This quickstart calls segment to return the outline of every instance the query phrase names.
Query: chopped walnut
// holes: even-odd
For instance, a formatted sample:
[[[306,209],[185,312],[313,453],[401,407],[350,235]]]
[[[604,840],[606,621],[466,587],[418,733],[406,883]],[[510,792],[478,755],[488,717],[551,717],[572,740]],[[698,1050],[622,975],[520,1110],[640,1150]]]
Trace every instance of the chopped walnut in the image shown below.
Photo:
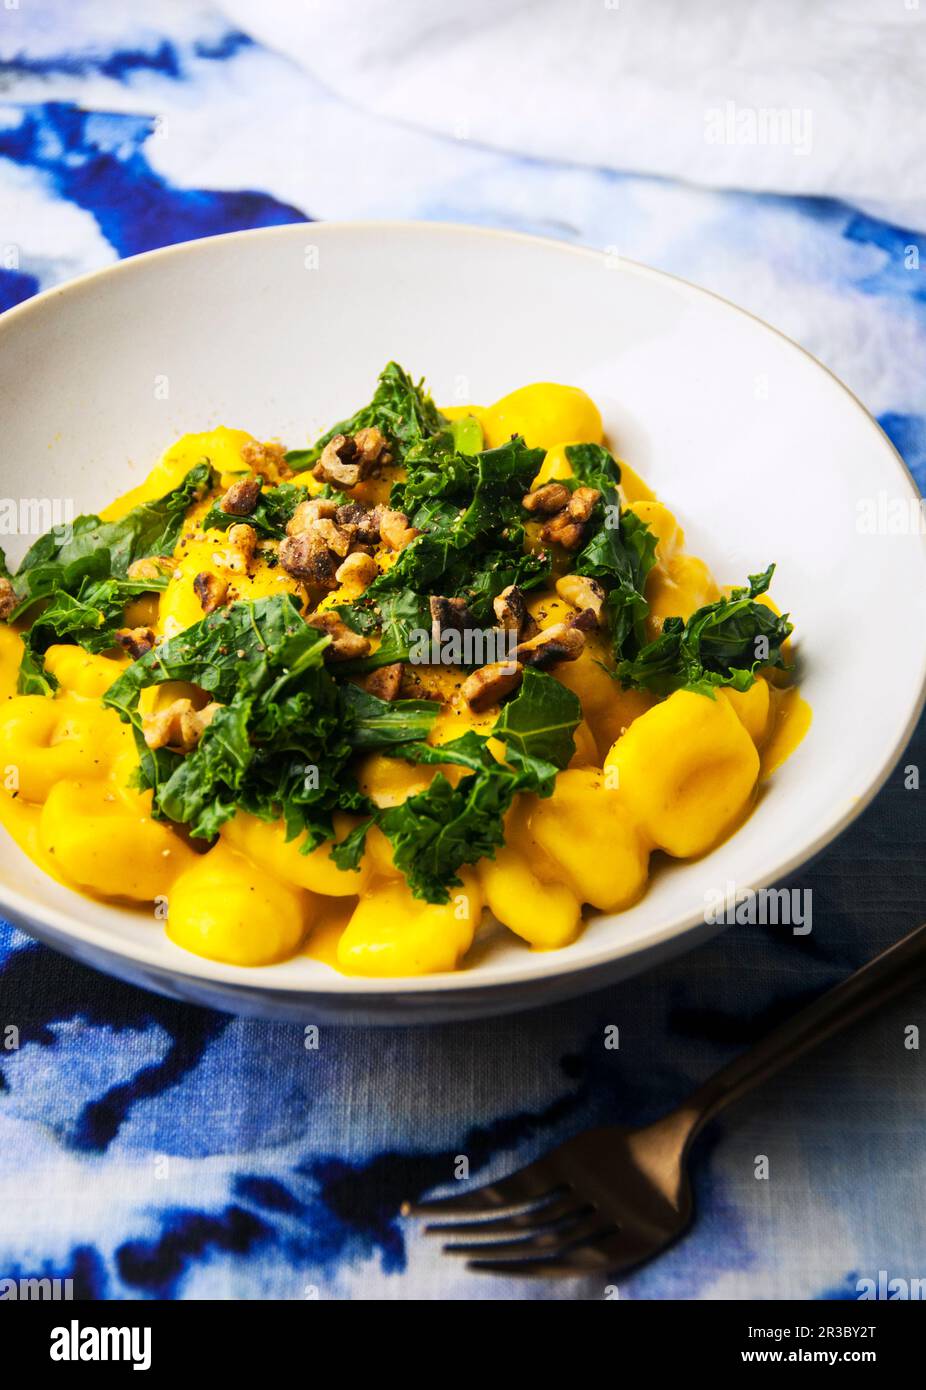
[[[327,589],[337,588],[336,571],[338,567],[338,558],[312,530],[285,537],[280,544],[278,555],[280,565],[288,574],[304,583]]]
[[[291,476],[292,471],[285,459],[286,450],[284,445],[278,442],[266,442],[248,441],[242,446],[241,457],[250,470],[272,482]]]
[[[569,625],[586,633],[595,632],[599,627],[599,617],[591,607],[580,610],[566,621]]]
[[[127,571],[127,578],[134,581],[159,580],[166,573],[171,573],[176,563],[172,556],[150,556],[136,560],[129,565]]]
[[[542,540],[556,543],[570,550],[577,549],[584,537],[585,526],[600,495],[598,489],[579,487],[572,493],[566,506],[550,518],[541,531]]]
[[[545,525],[541,534],[545,541],[558,544],[567,550],[573,551],[578,549],[582,542],[584,531],[582,524],[569,519],[568,515],[565,509]]]
[[[585,576],[573,575],[565,575],[555,582],[556,591],[559,596],[580,611],[569,621],[587,632],[598,628],[603,604],[605,599],[605,590],[597,580]]]
[[[348,555],[336,572],[336,578],[339,584],[349,584],[359,588],[365,590],[377,575],[378,569],[376,564],[372,557],[363,552],[355,552]]]
[[[294,536],[311,529],[320,518],[335,518],[338,509],[337,504],[330,499],[322,498],[312,498],[298,504],[286,528],[287,535]]]
[[[403,663],[397,662],[376,669],[364,677],[361,683],[364,690],[384,701],[392,701],[398,698],[403,678]]]
[[[233,483],[228,489],[221,500],[220,509],[227,514],[237,516],[243,516],[250,515],[254,510],[261,494],[261,483],[256,479],[243,479]]]
[[[573,492],[567,505],[567,509],[570,517],[577,521],[584,522],[590,518],[593,510],[601,495],[598,489],[582,486]]]
[[[336,661],[360,658],[370,654],[370,643],[367,638],[349,628],[340,615],[332,611],[311,614],[306,620],[307,624],[329,635],[332,640],[325,652],[325,659]]]
[[[431,628],[433,641],[441,643],[443,633],[450,630],[462,632],[476,627],[476,623],[463,598],[449,598],[441,596],[432,596],[429,600],[429,607],[432,624]]]
[[[140,658],[154,647],[156,639],[153,630],[148,627],[140,626],[133,628],[121,628],[116,631],[116,641],[121,646],[135,659]]]
[[[540,670],[545,670],[558,663],[577,659],[584,647],[585,639],[583,632],[577,627],[564,623],[557,623],[543,630],[535,637],[519,644],[515,651],[516,660]]]
[[[557,594],[566,602],[579,609],[591,608],[599,615],[605,598],[604,587],[596,580],[587,576],[575,575],[563,575],[555,584]]]
[[[325,445],[319,460],[313,470],[313,477],[340,490],[347,490],[369,476],[373,470],[392,461],[386,446],[386,440],[377,427],[369,427],[359,430],[354,436],[336,435]]]
[[[536,512],[549,515],[558,512],[567,505],[570,499],[570,491],[564,484],[557,482],[551,482],[525,495],[522,500],[522,507],[531,513]]]
[[[143,737],[148,748],[155,750],[164,747],[170,747],[184,753],[191,752],[221,706],[213,701],[200,711],[195,709],[190,699],[182,698],[172,702],[167,708],[158,713],[143,715]]]
[[[461,692],[472,712],[481,713],[497,704],[520,684],[523,676],[523,665],[517,661],[490,663],[475,671],[462,683]]]
[[[16,607],[18,602],[17,596],[10,580],[5,577],[0,577],[0,620],[6,620]]]
[[[353,535],[353,528],[343,528],[330,518],[319,518],[311,528],[314,532],[338,557],[343,559],[349,552]]]
[[[373,465],[384,466],[392,462],[392,456],[388,449],[386,439],[377,426],[360,428],[353,437],[354,443],[361,457],[367,465]]]
[[[216,575],[207,571],[202,571],[195,576],[193,583],[193,589],[200,602],[203,612],[208,615],[226,603],[229,587],[227,582]]]
[[[375,546],[380,540],[380,520],[382,508],[376,506],[368,508],[356,502],[338,505],[334,518],[339,526],[353,528],[353,548],[359,545],[366,546]]]
[[[418,530],[410,526],[407,517],[404,513],[385,507],[381,511],[379,522],[379,533],[383,542],[392,549],[398,551],[403,549],[419,535]]]
[[[499,624],[503,629],[520,633],[534,622],[528,613],[522,589],[513,584],[506,587],[493,601],[493,608]]]
[[[313,477],[339,489],[345,490],[356,485],[361,479],[360,463],[353,461],[357,452],[352,438],[340,434],[335,436],[325,445],[319,460],[313,468]]]
[[[218,557],[218,563],[233,573],[248,573],[256,552],[258,536],[256,531],[250,524],[238,523],[229,528],[227,533],[228,547]]]

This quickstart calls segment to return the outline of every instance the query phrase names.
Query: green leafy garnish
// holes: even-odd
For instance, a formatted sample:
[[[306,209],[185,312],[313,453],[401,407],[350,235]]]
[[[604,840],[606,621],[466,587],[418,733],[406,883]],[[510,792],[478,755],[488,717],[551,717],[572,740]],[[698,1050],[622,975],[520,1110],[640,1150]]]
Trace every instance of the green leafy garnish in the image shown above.
[[[369,672],[383,666],[408,660],[417,640],[415,635],[430,630],[429,599],[410,590],[400,590],[395,593],[387,593],[375,601],[366,596],[353,604],[338,606],[336,610],[350,628],[364,635],[380,631],[380,644],[369,656],[341,663],[341,671],[348,676]]]
[[[179,538],[187,512],[192,504],[206,495],[212,483],[212,469],[206,461],[197,465],[187,473],[182,483],[159,499],[140,504],[116,521],[105,522],[95,515],[81,515],[66,527],[54,528],[37,540],[25,555],[13,580],[19,601],[10,619],[18,619],[38,600],[62,591],[76,594],[85,578],[125,578],[130,565],[141,558],[171,554]]]
[[[511,583],[527,591],[549,580],[549,556],[525,552],[521,500],[541,463],[543,451],[529,449],[519,437],[498,448],[469,457],[454,453],[421,457],[408,467],[408,479],[393,489],[393,504],[402,508],[422,533],[403,550],[393,566],[375,579],[358,602],[339,610],[351,627],[368,632],[374,611],[383,635],[382,645],[372,656],[351,664],[350,670],[364,670],[409,656],[410,632],[430,629],[427,595],[463,598],[476,624],[491,626],[495,621],[491,602]]]
[[[630,510],[621,510],[618,489],[620,469],[606,448],[592,444],[567,446],[566,453],[575,477],[583,485],[597,488],[602,494],[592,519],[592,533],[577,557],[573,567],[575,573],[602,581],[607,594],[603,612],[616,658],[626,658],[645,645],[645,620],[648,610],[645,594],[646,579],[655,561],[656,538],[645,523]]]
[[[641,649],[635,658],[619,662],[616,674],[625,686],[641,686],[664,696],[683,688],[710,695],[717,686],[729,686],[741,691],[753,685],[756,670],[768,666],[787,669],[780,649],[794,628],[786,615],[778,616],[771,608],[754,600],[767,591],[775,566],[771,564],[763,573],[750,576],[748,587],[736,589],[726,598],[698,609],[688,620],[666,618],[661,635]]]
[[[22,694],[51,694],[57,687],[57,680],[44,668],[43,655],[51,644],[61,642],[75,644],[92,653],[104,652],[116,645],[116,631],[123,625],[125,606],[134,597],[166,586],[166,579],[162,577],[156,580],[132,581],[112,578],[103,580],[85,579],[74,596],[62,589],[51,597],[23,638],[24,650],[19,672],[18,689]]]
[[[372,400],[350,417],[333,426],[322,435],[311,449],[287,452],[286,458],[292,467],[302,469],[310,467],[319,457],[325,445],[337,434],[351,435],[363,428],[378,427],[390,444],[396,461],[403,462],[409,451],[443,435],[448,448],[451,440],[450,424],[437,408],[421,381],[416,384],[397,363],[390,361],[381,373]]]
[[[29,548],[12,582],[18,601],[8,619],[15,622],[36,610],[31,626],[23,633],[24,651],[19,677],[19,691],[25,694],[51,694],[58,684],[44,668],[42,655],[54,641],[75,643],[90,652],[102,652],[115,645],[115,632],[122,625],[125,606],[135,596],[165,588],[167,580],[161,575],[144,580],[129,580],[126,573],[136,560],[173,553],[189,507],[205,495],[214,478],[209,464],[203,461],[188,472],[181,484],[160,498],[137,505],[117,521],[105,522],[95,515],[82,515],[68,526],[53,528]]]
[[[433,902],[448,902],[450,888],[460,885],[459,867],[493,855],[504,842],[504,817],[518,792],[531,792],[544,797],[552,793],[557,771],[566,766],[574,752],[573,734],[582,716],[578,698],[551,675],[527,669],[518,695],[505,707],[490,736],[505,741],[505,761],[499,763],[488,746],[489,738],[471,730],[458,739],[435,747],[417,742],[397,751],[403,759],[430,765],[455,764],[467,770],[456,787],[439,771],[425,791],[411,796],[400,805],[377,812],[376,822],[391,842],[394,863],[403,872],[414,896]]]
[[[360,600],[338,610],[348,625],[365,634],[380,628],[382,638],[378,649],[368,657],[344,665],[349,674],[407,659],[414,644],[412,634],[430,630],[428,595],[463,598],[476,624],[493,624],[492,600],[511,583],[527,591],[548,580],[550,569],[547,555],[526,553],[520,501],[542,460],[542,451],[528,449],[520,438],[499,448],[468,457],[458,454],[421,456],[408,466],[408,479],[393,489],[393,504],[402,508],[422,534],[402,551],[394,566],[376,578]]]
[[[309,495],[306,488],[293,483],[282,483],[267,489],[262,490],[254,510],[243,517],[225,512],[216,500],[200,522],[203,530],[213,529],[226,530],[237,523],[245,523],[251,526],[262,536],[280,540],[286,533],[286,527],[297,507]]]
[[[323,663],[330,638],[304,622],[295,596],[284,594],[222,608],[134,662],[106,692],[104,702],[132,724],[140,761],[139,786],[152,789],[156,813],[188,826],[194,837],[212,837],[239,807],[268,821],[283,816],[289,838],[306,833],[301,848],[307,852],[332,835],[334,810],[361,810],[366,804],[347,765],[355,752],[386,748],[425,737],[440,707],[426,701],[384,701],[350,686],[340,686]],[[221,706],[186,757],[165,747],[152,752],[145,744],[139,702],[142,690],[171,680],[193,683]]]
[[[390,747],[426,738],[440,706],[435,702],[423,700],[398,700],[386,702],[353,684],[346,683],[339,687],[342,707],[347,720],[348,734],[353,750],[358,751],[386,750]]]
[[[581,705],[575,694],[552,676],[526,667],[518,695],[503,707],[491,735],[505,743],[507,761],[531,776],[535,789],[545,796],[551,791],[556,770],[564,768],[575,754],[574,731],[582,717]]]

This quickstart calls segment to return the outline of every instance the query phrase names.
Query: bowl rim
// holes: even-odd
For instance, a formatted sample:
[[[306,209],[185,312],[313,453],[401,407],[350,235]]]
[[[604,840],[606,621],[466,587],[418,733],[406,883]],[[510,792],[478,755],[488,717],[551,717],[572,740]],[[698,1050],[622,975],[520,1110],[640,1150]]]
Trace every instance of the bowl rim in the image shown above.
[[[28,932],[42,938],[43,927],[56,950],[85,946],[109,958],[150,968],[159,975],[176,975],[208,985],[238,986],[242,996],[256,989],[266,997],[390,996],[431,995],[441,992],[484,994],[574,977],[576,993],[582,993],[586,978],[625,958],[655,959],[661,947],[675,941],[681,951],[687,938],[704,926],[703,914],[685,912],[629,944],[617,939],[576,962],[563,961],[563,951],[542,952],[547,959],[531,965],[512,965],[487,978],[476,968],[418,976],[384,977],[345,976],[335,971],[311,982],[260,980],[269,967],[239,967],[196,956],[170,944],[176,960],[166,959],[163,933],[154,942],[122,942],[94,923],[76,923],[65,910],[37,902],[0,880],[0,907]],[[100,280],[133,272],[139,264],[205,253],[214,242],[283,239],[299,234],[341,237],[379,232],[430,237],[450,235],[526,244],[593,261],[611,253],[525,232],[464,223],[397,219],[347,221],[303,221],[223,233],[172,244],[124,258],[47,289],[0,314],[0,335],[66,296],[78,297],[94,289]],[[926,643],[920,687],[906,724],[896,737],[876,777],[825,829],[797,853],[771,865],[750,887],[756,890],[769,887],[815,858],[861,815],[885,784],[913,733],[926,704]],[[760,317],[723,296],[672,273],[620,256],[619,265],[636,276],[673,282],[686,296],[712,300],[775,335],[832,380],[891,452],[901,486],[919,502],[922,496],[902,456],[868,409],[843,381],[803,346]],[[122,906],[99,899],[101,907]]]

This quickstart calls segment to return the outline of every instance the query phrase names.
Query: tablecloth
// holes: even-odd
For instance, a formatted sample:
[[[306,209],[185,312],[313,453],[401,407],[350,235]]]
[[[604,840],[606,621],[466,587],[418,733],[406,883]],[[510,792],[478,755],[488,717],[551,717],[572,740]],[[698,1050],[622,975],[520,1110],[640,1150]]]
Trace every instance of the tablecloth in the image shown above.
[[[474,1178],[497,1176],[592,1123],[650,1119],[780,1019],[918,922],[926,896],[926,790],[908,770],[926,766],[925,724],[876,801],[847,833],[788,886],[813,889],[814,931],[803,937],[779,927],[740,926],[642,977],[552,1009],[448,1028],[322,1029],[318,1050],[306,1050],[302,1027],[238,1019],[170,1002],[78,966],[0,923],[0,1277],[71,1277],[76,1295],[111,1298],[590,1299],[606,1296],[603,1279],[540,1283],[473,1275],[435,1249],[399,1212],[402,1199],[451,1182],[455,1157],[466,1155]],[[0,9],[0,303],[4,308],[76,274],[157,245],[239,228],[314,218],[393,216],[476,222],[539,232],[621,252],[698,281],[764,316],[832,367],[875,413],[923,487],[926,483],[926,248],[922,236],[831,200],[697,190],[679,183],[512,155],[367,115],[207,7],[154,0],[143,8],[47,2]],[[926,1024],[921,990],[776,1079],[717,1122],[699,1146],[695,1168],[697,1220],[690,1236],[650,1266],[617,1282],[621,1298],[857,1298],[861,1279],[926,1277],[926,1215],[922,1193],[926,1069],[909,1027]],[[891,678],[875,632],[856,634],[872,647],[873,680]],[[619,1026],[620,1049],[605,1046],[609,1026]]]

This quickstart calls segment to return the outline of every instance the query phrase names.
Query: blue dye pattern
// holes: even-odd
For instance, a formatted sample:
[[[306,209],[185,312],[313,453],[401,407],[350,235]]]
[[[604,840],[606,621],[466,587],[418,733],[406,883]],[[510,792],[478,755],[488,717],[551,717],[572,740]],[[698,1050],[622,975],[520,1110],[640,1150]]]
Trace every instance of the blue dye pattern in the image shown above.
[[[156,127],[153,118],[83,111],[71,103],[50,103],[24,108],[19,123],[0,129],[0,156],[44,174],[60,197],[91,213],[108,241],[122,257],[170,244],[240,229],[286,224],[308,220],[301,210],[263,193],[249,190],[228,192],[175,188],[152,169],[142,148]]]
[[[116,1264],[120,1277],[131,1290],[160,1298],[171,1298],[176,1295],[183,1277],[192,1264],[209,1259],[214,1254],[245,1256],[272,1241],[272,1229],[259,1218],[239,1206],[230,1205],[219,1213],[212,1215],[190,1210],[168,1210],[160,1214],[161,1231],[156,1239],[138,1239],[125,1242],[116,1251]]]
[[[893,293],[899,296],[909,295],[919,301],[926,302],[926,234],[918,234],[851,209],[851,215],[843,231],[844,238],[863,245],[874,246],[886,253],[885,261],[879,271],[856,282],[856,288],[875,294]]]
[[[908,466],[921,492],[926,496],[926,416],[888,412],[878,417],[878,422]]]
[[[21,52],[0,62],[0,75],[10,79],[28,77],[45,79],[61,76],[86,78],[97,76],[126,83],[138,74],[151,74],[176,81],[189,76],[191,67],[190,57],[217,62],[226,61],[254,44],[249,36],[238,30],[227,30],[213,38],[201,38],[194,41],[186,51],[182,45],[163,38],[148,48],[141,47],[74,53],[66,52],[40,57]]]
[[[237,1197],[273,1212],[297,1215],[305,1212],[305,1204],[299,1201],[289,1189],[279,1180],[255,1175],[241,1175],[234,1182],[233,1191]]]
[[[38,280],[35,276],[19,271],[0,269],[0,313],[22,302],[38,292],[39,286]]]
[[[32,983],[48,954],[34,943],[0,957],[0,999],[9,1007],[14,999],[20,1050],[31,1043],[52,1050],[59,1044],[54,1025],[77,1018],[90,1027],[103,1027],[116,1033],[158,1026],[171,1038],[169,1047],[160,1062],[142,1068],[128,1080],[88,1099],[80,1108],[70,1129],[60,1135],[61,1140],[78,1152],[105,1152],[134,1104],[159,1096],[179,1084],[201,1061],[209,1042],[221,1034],[231,1021],[226,1016],[180,1004],[172,1000],[140,991],[115,980],[100,990],[100,977],[83,967],[66,965],[62,960],[52,967],[49,983],[53,988],[54,1003],[48,1011],[32,994]],[[11,1064],[14,1055],[0,1053],[0,1091],[9,1087],[2,1066]]]
[[[844,1301],[859,1301],[857,1285],[860,1276],[857,1271],[850,1271],[842,1281],[838,1281],[832,1285],[819,1291],[815,1296],[819,1300]]]

